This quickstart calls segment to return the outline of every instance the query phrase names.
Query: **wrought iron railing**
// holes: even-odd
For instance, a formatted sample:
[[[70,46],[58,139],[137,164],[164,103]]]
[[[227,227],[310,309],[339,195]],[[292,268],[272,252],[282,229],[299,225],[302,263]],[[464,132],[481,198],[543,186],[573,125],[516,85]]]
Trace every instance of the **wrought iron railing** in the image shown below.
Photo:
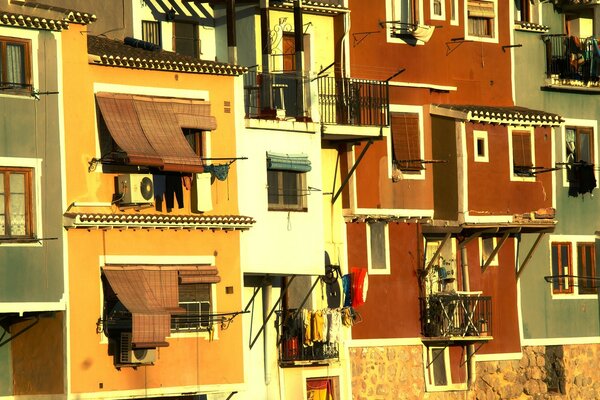
[[[490,336],[492,331],[492,302],[490,296],[482,296],[477,293],[469,292],[454,292],[450,293],[440,293],[428,296],[420,299],[422,336],[430,338],[471,337]]]
[[[574,36],[559,34],[553,35],[545,35],[542,37],[545,43],[546,53],[546,71],[547,77],[565,85],[598,83],[600,79],[600,50],[599,41],[595,38],[581,38]]]
[[[319,106],[321,123],[332,124],[362,126],[388,126],[388,101],[389,95],[387,82],[345,78],[323,77],[318,79],[319,83]]]
[[[298,76],[295,72],[285,73],[262,73],[251,71],[244,76],[245,109],[247,118],[276,119],[301,119],[306,121],[310,119],[310,79],[305,76]]]

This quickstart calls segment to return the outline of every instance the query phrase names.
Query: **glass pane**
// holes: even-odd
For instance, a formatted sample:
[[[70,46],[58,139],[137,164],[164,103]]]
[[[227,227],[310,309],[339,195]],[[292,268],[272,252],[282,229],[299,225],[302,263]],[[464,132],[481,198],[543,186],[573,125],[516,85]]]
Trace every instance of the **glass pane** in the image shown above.
[[[283,200],[285,205],[300,205],[300,200],[302,195],[301,190],[298,184],[299,174],[293,172],[283,171],[283,190],[284,196]]]
[[[580,132],[578,136],[579,141],[578,146],[578,150],[579,152],[577,161],[584,161],[587,163],[592,163],[590,133],[586,132],[584,133]]]
[[[566,152],[565,157],[566,155],[566,161],[575,161],[576,156],[575,154],[576,146],[575,148],[576,135],[575,130],[571,128],[566,128],[565,133],[565,144]]]
[[[386,269],[386,254],[385,231],[385,222],[377,222],[369,224],[370,232],[371,265],[372,269]]]
[[[7,58],[7,79],[8,83],[17,84],[21,85],[25,83],[24,56],[24,45],[20,44],[12,44],[8,43],[6,48]]]
[[[483,260],[485,263],[493,251],[495,246],[494,245],[494,238],[484,238],[482,241]]]
[[[267,172],[268,196],[268,204],[280,204],[279,188],[279,184],[278,180],[279,172],[270,170]]]
[[[552,244],[552,275],[555,276],[562,274],[559,267],[559,255],[558,253],[559,247],[560,246]],[[560,290],[560,281],[558,278],[554,278],[556,279],[553,279],[553,290],[556,291]]]
[[[6,234],[5,229],[6,228],[5,223],[6,217],[4,209],[5,209],[5,195],[2,193],[0,193],[0,236],[2,236]]]
[[[23,194],[25,191],[25,174],[19,173],[11,173],[9,178],[9,183],[10,191],[12,194],[19,193]]]
[[[9,235],[18,236],[26,235],[26,207],[25,184],[25,174],[14,173],[9,175],[9,185],[10,195],[9,199],[10,227]]]
[[[437,386],[445,386],[449,383],[447,382],[446,369],[444,351],[444,349],[432,349],[432,354],[433,360],[432,360],[434,379],[434,384]]]
[[[175,29],[175,51],[180,54],[189,56],[194,57],[198,57],[197,32],[197,25],[193,24],[187,23],[176,22],[174,27]]]

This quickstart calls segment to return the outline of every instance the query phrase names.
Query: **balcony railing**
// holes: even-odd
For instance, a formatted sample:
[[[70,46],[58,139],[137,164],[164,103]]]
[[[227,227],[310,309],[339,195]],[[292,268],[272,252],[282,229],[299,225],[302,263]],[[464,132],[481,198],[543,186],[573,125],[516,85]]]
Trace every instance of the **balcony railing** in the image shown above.
[[[582,38],[559,34],[557,35],[544,35],[543,37],[546,47],[546,70],[547,78],[551,79],[551,83],[568,86],[587,86],[600,87],[600,49],[598,40],[594,38]]]
[[[329,334],[323,331],[323,340],[313,340],[314,332],[312,334],[306,330],[302,318],[302,312],[296,312],[296,310],[289,310],[286,312],[278,313],[278,325],[280,329],[279,336],[279,360],[281,366],[292,366],[298,364],[328,364],[339,360],[339,345],[338,341],[331,338]]]
[[[421,316],[421,327],[423,336],[429,338],[452,338],[461,337],[466,338],[491,336],[492,328],[492,307],[491,296],[482,296],[478,293],[468,292],[453,292],[451,293],[440,293],[420,298]]]
[[[285,73],[259,73],[251,70],[244,77],[244,86],[246,118],[275,119],[292,119],[305,121],[310,120],[310,79],[305,76],[299,77],[295,72]]]
[[[386,82],[344,78],[324,77],[319,79],[319,105],[321,122],[327,124],[362,126],[388,126],[388,87]]]

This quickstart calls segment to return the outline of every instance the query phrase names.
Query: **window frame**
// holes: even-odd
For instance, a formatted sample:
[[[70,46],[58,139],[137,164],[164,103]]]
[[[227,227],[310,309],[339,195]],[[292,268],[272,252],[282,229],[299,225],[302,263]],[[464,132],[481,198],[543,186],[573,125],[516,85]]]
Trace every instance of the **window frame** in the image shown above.
[[[161,25],[160,21],[152,20],[141,20],[141,32],[142,40],[157,45],[162,49],[162,38]],[[155,30],[156,40],[149,40],[148,33],[149,30]],[[147,27],[151,27],[154,28],[148,30]]]
[[[0,239],[6,240],[35,239],[34,222],[34,206],[33,204],[34,198],[33,194],[34,190],[34,169],[31,167],[13,167],[0,166],[0,178],[3,184],[0,187],[4,204],[2,218],[4,221],[4,232],[0,232]],[[11,228],[11,213],[10,211],[11,197],[17,194],[10,189],[11,175],[23,175],[23,180],[24,192],[18,194],[22,194],[24,198],[24,221],[25,234],[21,235],[8,233]]]
[[[369,275],[388,275],[391,273],[390,268],[389,236],[389,224],[385,221],[379,220],[366,223],[366,239],[367,249],[368,271]],[[383,247],[384,268],[375,268],[373,265],[373,237],[372,230],[375,225],[379,226],[379,224],[383,224],[382,241],[378,245]]]
[[[430,0],[430,19],[433,20],[446,20],[446,0]],[[439,14],[436,14],[435,11],[436,2],[438,2],[440,9],[440,10]]]
[[[33,80],[32,67],[33,63],[32,44],[32,40],[30,39],[5,36],[0,36],[0,60],[1,64],[0,85],[2,89],[0,93],[7,94],[30,95],[33,89]],[[7,63],[8,58],[6,54],[8,44],[18,45],[23,47],[23,82],[15,85],[7,81],[7,72],[9,69],[6,63]]]
[[[450,24],[455,26],[459,25],[459,0],[450,0]]]
[[[402,176],[401,180],[424,180],[426,176],[426,169],[424,168],[419,170],[405,171],[395,165],[395,153],[393,139],[392,123],[394,114],[413,114],[418,115],[418,121],[419,137],[418,142],[419,152],[418,159],[424,160],[425,156],[425,136],[424,129],[423,108],[420,106],[396,105],[390,105],[390,124],[388,142],[389,142],[388,149],[389,169],[388,176],[391,180],[397,171]]]
[[[308,193],[306,172],[272,169],[267,169],[267,195],[268,211],[284,211],[307,212],[308,210],[306,197]],[[296,197],[296,202],[293,204],[285,204],[284,183],[284,175],[288,174],[292,174],[296,176],[296,187],[297,192],[294,196]],[[277,179],[276,194],[271,191],[273,173],[277,175]],[[272,195],[277,195],[279,201],[276,203],[272,203],[270,198]]]
[[[213,295],[212,291],[214,284],[207,283],[185,284],[179,283],[179,289],[185,285],[198,285],[207,286],[208,292],[208,300],[186,301],[182,301],[181,296],[181,291],[178,292],[180,297],[178,302],[179,306],[186,310],[186,313],[176,314],[171,316],[171,328],[170,330],[171,334],[206,332],[210,332],[210,321],[203,321],[206,316],[203,317],[202,304],[208,304],[208,314],[212,314]],[[199,320],[198,321],[197,326],[193,327],[191,322],[181,322],[182,326],[178,327],[173,325],[177,325],[177,319],[180,317],[187,317],[190,316],[197,316]],[[191,312],[184,306],[186,304],[198,304],[198,314]]]
[[[465,39],[468,40],[486,42],[495,43],[499,43],[498,36],[498,0],[465,0],[464,3]],[[469,3],[476,3],[491,3],[494,11],[494,17],[490,18],[487,18],[488,22],[491,26],[489,27],[490,35],[483,35],[471,33],[470,22],[471,18],[486,19],[483,17],[469,17]]]
[[[452,373],[450,351],[450,346],[423,346],[423,358],[425,377],[425,386],[426,392],[435,392],[448,391],[467,390],[467,382],[462,382],[454,383],[452,379]],[[434,351],[440,351],[442,358],[446,384],[442,385],[435,383],[435,368],[436,360],[439,364],[439,355],[435,360],[433,355]],[[463,365],[466,365],[466,352],[463,356]]]
[[[404,0],[406,1],[410,1],[413,6],[413,10],[411,13],[411,20],[404,23],[415,24],[423,23],[424,19],[423,8],[423,0]],[[400,14],[401,0],[386,0],[386,21],[400,21],[404,22],[404,20],[399,20],[395,17]],[[402,37],[402,34],[394,33],[394,24],[388,23],[386,25],[386,34],[387,42],[391,43],[408,44],[414,44],[414,38],[412,41]],[[417,44],[423,44],[422,42],[417,40]]]
[[[473,130],[473,147],[474,161],[477,162],[485,162],[485,163],[489,162],[489,149],[488,132],[481,130]],[[483,144],[484,154],[482,155],[479,154],[479,147],[478,145],[481,141]]]
[[[541,15],[540,4],[538,0],[534,0],[534,2],[532,5],[531,0],[515,0],[514,9],[514,22],[518,24],[523,23],[541,25]],[[522,7],[526,7],[525,18],[523,18],[523,14]],[[520,6],[516,3],[518,2]]]
[[[173,47],[173,51],[179,54],[197,58],[199,59],[201,54],[200,38],[199,29],[199,24],[193,22],[179,21],[173,21],[172,26],[173,37],[173,41],[172,45]],[[185,41],[193,40],[193,55],[179,52],[177,48],[177,44],[178,40],[187,40]],[[193,31],[193,38],[178,36],[177,31],[177,25],[188,25],[192,27]]]
[[[583,277],[580,273],[582,267],[580,264],[582,247],[588,247],[591,251],[591,256],[592,260],[588,268],[593,277],[596,273],[596,256],[595,252],[596,248],[596,237],[589,235],[554,235],[549,238],[549,275],[554,276],[555,274],[553,252],[555,246],[565,246],[568,250],[568,264],[567,275],[571,275],[573,278],[562,278],[569,279],[569,290],[555,290],[554,284],[554,280],[550,281],[550,292],[553,299],[594,299],[598,298],[598,293],[593,291],[598,289],[586,290],[581,290],[579,285],[580,277]],[[564,274],[563,270],[560,274]]]
[[[498,238],[494,236],[492,237],[479,237],[479,250],[481,266],[483,266],[487,261],[492,251],[497,247],[498,243]],[[499,262],[498,258],[500,254],[498,252],[488,266],[499,266]],[[489,254],[486,253],[486,243],[490,244],[488,243],[491,242],[492,247]]]
[[[529,135],[530,153],[529,158],[530,156],[531,167],[535,166],[535,142],[534,127],[529,127],[513,126],[508,128],[509,154],[510,178],[511,181],[529,182],[536,182],[536,176],[529,176],[521,175],[515,172],[514,157],[514,136],[515,132],[524,133],[528,133]],[[521,136],[525,136],[524,134]]]
[[[572,128],[577,129],[582,128],[584,129],[588,128],[592,130],[592,156],[594,161],[598,159],[597,145],[598,141],[597,136],[597,121],[593,120],[573,119],[565,118],[565,123],[561,126],[559,135],[561,143],[560,148],[560,155],[556,158],[565,163],[569,162],[567,157],[566,140],[567,129]],[[562,168],[562,183],[564,188],[569,188],[568,174],[569,172],[567,168]],[[600,177],[598,171],[594,170],[594,174],[597,181],[598,181]]]

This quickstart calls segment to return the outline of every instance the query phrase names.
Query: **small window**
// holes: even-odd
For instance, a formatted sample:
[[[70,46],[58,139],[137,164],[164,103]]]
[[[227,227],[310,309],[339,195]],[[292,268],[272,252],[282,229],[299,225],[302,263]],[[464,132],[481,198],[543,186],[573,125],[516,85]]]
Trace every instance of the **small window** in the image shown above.
[[[589,127],[567,127],[565,130],[565,138],[566,162],[578,162],[582,161],[588,164],[594,164],[593,147],[593,129]]]
[[[515,22],[523,22],[536,24],[540,24],[539,11],[539,0],[515,0]]]
[[[473,131],[474,143],[474,162],[489,162],[488,147],[488,136],[486,131]]]
[[[33,168],[16,168],[0,167],[0,237],[7,238],[29,238],[33,237]]]
[[[179,307],[183,309],[184,313],[171,315],[171,332],[192,331],[205,331],[211,329],[211,284],[201,283],[195,283],[193,284],[179,284]]]
[[[296,57],[295,40],[295,36],[293,32],[283,32],[282,42],[283,46],[282,50],[283,66],[283,71],[289,72],[296,70],[296,65],[295,61]]]
[[[17,93],[25,91],[29,93],[31,89],[31,45],[30,41],[21,39],[0,37],[1,77],[0,88],[3,93]]]
[[[486,237],[484,238],[480,238],[480,247],[481,261],[481,265],[484,265],[490,257],[497,245],[497,237]],[[499,265],[498,262],[498,255],[496,254],[493,260],[487,265],[491,266],[495,266]]]
[[[418,16],[418,0],[388,0],[391,13],[390,18],[391,23],[387,25],[390,27],[390,34],[393,36],[399,36],[410,32],[419,23]]]
[[[464,349],[460,346],[449,346],[447,347],[424,347],[424,354],[426,389],[429,392],[440,391],[467,390],[466,375],[466,358],[464,353]]]
[[[184,135],[190,146],[194,150],[195,154],[202,158],[206,157],[205,150],[206,145],[205,142],[205,137],[202,130],[183,128]]]
[[[431,19],[441,20],[445,19],[445,0],[430,0],[431,14]]]
[[[526,130],[513,130],[511,134],[512,146],[512,160],[513,174],[520,177],[532,177],[533,157],[533,150],[532,135],[530,131]]]
[[[422,158],[419,113],[409,113],[395,112],[391,114],[391,129],[393,153],[393,159],[396,167],[401,170],[403,174],[420,174],[423,169]]]
[[[368,223],[368,238],[369,242],[368,261],[368,268],[369,274],[389,274],[388,241],[388,226],[386,222],[380,221]]]
[[[571,260],[571,243],[552,243],[551,248],[552,270],[552,276],[553,294],[569,294],[573,293],[573,272]]]
[[[494,38],[495,34],[495,21],[496,17],[495,12],[495,1],[477,0],[468,0],[467,3],[468,31],[469,36],[485,38]]]
[[[458,25],[459,21],[458,12],[459,14],[458,7],[458,1],[460,0],[450,0],[451,12],[451,24],[454,25]]]
[[[595,243],[577,243],[577,265],[578,269],[577,273],[578,277],[578,294],[597,294],[596,279]]]
[[[268,198],[269,210],[290,211],[307,211],[306,198],[307,190],[305,173],[293,171],[273,170],[267,170]]]
[[[432,380],[435,386],[448,386],[448,381],[446,367],[445,348],[431,348],[431,361],[430,372],[432,376],[430,379]]]
[[[155,21],[142,21],[142,40],[161,46],[160,35],[160,27],[159,22]]]
[[[199,58],[200,52],[200,44],[198,30],[198,25],[194,23],[180,22],[175,22],[173,27],[174,33],[174,50],[179,54],[186,55],[192,57]]]

